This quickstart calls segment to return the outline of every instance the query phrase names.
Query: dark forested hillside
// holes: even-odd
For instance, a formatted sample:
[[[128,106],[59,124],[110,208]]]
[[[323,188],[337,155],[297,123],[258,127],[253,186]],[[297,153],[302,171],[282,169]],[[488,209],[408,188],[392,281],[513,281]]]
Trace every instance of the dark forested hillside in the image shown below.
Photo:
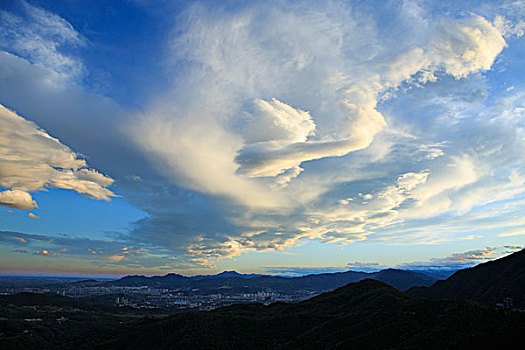
[[[14,295],[0,295],[0,349],[69,349],[99,341],[100,334],[115,335],[122,331],[127,331],[127,325],[145,317],[160,317],[168,315],[157,310],[144,310],[95,304],[82,299],[74,299],[62,296],[28,293],[21,293]]]
[[[338,348],[365,349],[476,349],[503,348],[519,340],[525,329],[525,315],[516,313],[507,314],[498,310],[463,301],[443,301],[412,298],[381,282],[372,280],[363,280],[297,304],[273,304],[266,306],[258,304],[230,306],[210,312],[186,313],[155,321],[148,320],[136,323],[123,336],[103,341],[97,345],[97,349],[243,349],[315,349]]]
[[[506,298],[511,298],[514,306],[525,306],[525,250],[520,251],[499,259],[478,265],[474,267],[458,271],[444,281],[439,281],[427,288],[423,287],[413,288],[408,291],[409,295],[440,299],[461,299],[474,301],[489,305],[496,305],[496,303],[503,303]]]
[[[96,305],[90,301],[49,295],[21,294],[0,297],[0,349],[474,349],[504,349],[520,343],[525,332],[525,314],[520,308],[498,308],[491,306],[500,299],[511,297],[517,302],[524,292],[524,251],[500,259],[461,271],[429,288],[414,288],[404,293],[381,281],[364,279],[298,303],[242,304],[219,308],[212,311],[182,312],[168,315],[159,311]],[[388,270],[375,274],[379,278],[389,279],[393,283],[410,283],[405,271]],[[334,282],[326,275],[314,275],[315,281],[308,280],[311,276],[296,279],[302,283],[317,283],[327,285]],[[348,273],[336,274],[338,283],[348,277]],[[202,278],[206,283],[231,277]],[[267,279],[286,284],[289,278]],[[172,275],[168,279],[176,281],[187,277]],[[243,279],[249,281],[264,278],[259,275]],[[128,279],[142,281],[144,277],[136,276]],[[436,298],[459,299],[463,298],[472,300],[445,300]],[[166,280],[166,276],[152,279]],[[482,301],[490,306],[479,305]]]

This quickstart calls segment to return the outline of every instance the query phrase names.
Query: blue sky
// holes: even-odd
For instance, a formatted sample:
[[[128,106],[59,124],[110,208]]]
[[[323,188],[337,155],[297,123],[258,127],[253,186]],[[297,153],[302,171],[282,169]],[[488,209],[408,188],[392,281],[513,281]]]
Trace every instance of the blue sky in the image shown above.
[[[525,6],[520,1],[385,1],[373,4],[365,1],[194,2],[148,1],[7,1],[0,3],[0,269],[5,274],[123,275],[168,273],[205,274],[233,269],[242,272],[300,274],[314,271],[371,270],[394,266],[406,268],[457,268],[483,262],[520,249],[524,243],[525,170],[524,97]]]

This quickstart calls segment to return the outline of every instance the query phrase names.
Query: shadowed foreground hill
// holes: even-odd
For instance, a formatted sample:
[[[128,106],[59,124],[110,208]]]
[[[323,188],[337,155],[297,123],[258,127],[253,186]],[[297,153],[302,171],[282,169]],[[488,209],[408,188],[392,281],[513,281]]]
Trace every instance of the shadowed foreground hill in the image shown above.
[[[439,281],[430,287],[414,287],[406,293],[410,295],[438,299],[457,299],[470,300],[489,305],[495,305],[503,302],[505,298],[510,297],[516,306],[525,306],[525,249],[499,259],[478,265],[474,267],[458,271],[444,281]]]
[[[21,293],[14,295],[0,295],[0,349],[69,349],[76,348],[78,343],[88,344],[97,339],[100,334],[119,334],[127,330],[126,325],[137,321],[147,315],[159,317],[168,315],[166,313],[160,314],[158,310],[140,310],[129,308],[108,306],[92,303],[86,300],[69,298],[64,296],[27,293]]]
[[[145,320],[135,323],[123,336],[102,341],[96,346],[90,343],[89,348],[106,349],[265,349],[313,349],[336,348],[369,349],[478,349],[503,348],[520,339],[525,329],[525,315],[516,313],[506,314],[502,311],[463,301],[443,301],[412,298],[381,282],[373,280],[363,280],[297,304],[273,304],[266,306],[258,304],[237,305],[208,312],[196,312],[177,315],[161,320]]]
[[[415,296],[417,290],[432,291],[431,297],[437,297],[437,292],[443,292],[444,297],[458,296],[488,303],[510,296],[517,298],[524,293],[524,251],[460,272],[428,289],[412,289],[409,295],[379,281],[368,279],[348,285],[296,304],[275,303],[266,306],[261,304],[240,304],[205,312],[186,312],[169,316],[133,309],[97,306],[84,301],[55,296],[24,294],[0,297],[0,349],[340,349],[504,349],[520,343],[525,332],[525,313],[485,306],[471,301],[426,299]],[[334,277],[316,276],[318,282]],[[27,321],[23,318],[40,318],[40,321]],[[390,271],[387,275],[405,277]],[[348,278],[345,274],[336,278]],[[61,321],[63,316],[69,320]]]

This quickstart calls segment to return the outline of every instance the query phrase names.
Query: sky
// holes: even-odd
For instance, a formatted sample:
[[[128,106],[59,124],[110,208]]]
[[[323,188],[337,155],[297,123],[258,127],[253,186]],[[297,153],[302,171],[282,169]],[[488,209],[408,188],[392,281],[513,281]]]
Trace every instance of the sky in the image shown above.
[[[455,269],[474,265],[520,250],[525,244],[525,4],[521,1],[353,1],[185,1],[5,0],[0,3],[0,275],[120,276],[130,274],[208,274],[226,270],[287,275],[348,270],[372,271],[387,267],[415,269]]]

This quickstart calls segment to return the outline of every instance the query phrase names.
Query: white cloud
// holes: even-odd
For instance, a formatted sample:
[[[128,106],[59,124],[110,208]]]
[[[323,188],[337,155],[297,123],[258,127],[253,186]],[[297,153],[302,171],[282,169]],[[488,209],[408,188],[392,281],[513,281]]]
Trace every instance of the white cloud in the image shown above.
[[[258,99],[254,100],[255,114],[247,118],[245,130],[243,134],[243,139],[249,144],[265,142],[280,142],[289,143],[302,142],[306,141],[308,137],[313,135],[316,127],[309,113],[304,111],[298,110],[274,98],[270,101],[266,101]]]
[[[277,203],[284,204],[278,197],[273,197],[261,186],[236,175],[237,165],[234,161],[233,156],[241,143],[240,139],[234,135],[229,134],[222,125],[213,120],[206,120],[196,124],[191,116],[177,115],[178,119],[172,119],[164,115],[165,111],[152,112],[132,127],[129,131],[134,140],[142,149],[150,154],[151,160],[165,176],[174,183],[201,192],[221,195],[232,198],[246,205],[263,206],[271,206]]]
[[[457,78],[464,77],[473,72],[480,70],[486,70],[490,69],[496,56],[502,51],[506,44],[501,32],[492,24],[482,17],[478,16],[471,16],[457,22],[445,21],[442,25],[436,41],[431,44],[431,48],[430,57],[434,57],[434,64],[437,66],[443,66],[446,72]]]
[[[406,173],[399,176],[396,181],[396,184],[387,187],[375,193],[360,194],[354,198],[350,198],[340,201],[338,207],[325,208],[319,213],[320,221],[332,229],[326,229],[322,236],[325,241],[330,242],[352,242],[356,240],[364,239],[371,231],[400,220],[399,215],[400,211],[400,207],[408,201],[415,200],[415,192],[420,188],[424,187],[428,180],[430,173],[427,171],[422,171],[418,173]]]
[[[59,16],[29,4],[24,1],[20,1],[22,12],[19,16],[10,12],[0,9],[0,47],[6,50],[27,58],[34,64],[42,65],[68,77],[77,78],[84,72],[84,66],[78,61],[59,52],[59,47],[67,45],[72,47],[85,45],[85,41],[69,22]]]
[[[441,70],[459,79],[473,72],[489,69],[496,56],[506,44],[498,30],[482,17],[472,16],[457,21],[444,20],[435,25],[425,46],[410,48],[394,57],[358,66],[347,52],[353,49],[351,42],[345,52],[340,45],[347,39],[343,33],[355,31],[356,18],[347,13],[347,18],[332,13],[313,10],[306,15],[300,11],[287,13],[288,24],[260,30],[259,25],[270,26],[284,15],[278,7],[268,12],[257,7],[234,15],[224,14],[219,18],[209,13],[201,6],[194,6],[187,15],[199,19],[188,23],[186,31],[175,39],[178,56],[190,61],[188,84],[180,82],[185,88],[183,105],[188,106],[183,111],[165,104],[161,113],[154,107],[134,129],[133,138],[148,152],[158,160],[157,164],[170,167],[170,177],[182,177],[185,186],[205,192],[226,194],[233,190],[203,177],[219,177],[244,188],[257,186],[241,175],[253,177],[275,177],[290,169],[297,169],[303,162],[327,157],[340,156],[368,147],[386,124],[385,118],[377,110],[378,96],[406,81],[417,80],[422,83]],[[321,93],[329,91],[332,98],[318,102],[333,105],[330,109],[335,115],[318,115],[302,110],[302,105],[294,104],[294,109],[279,95],[283,93],[277,74],[286,77],[287,84],[304,86],[304,82],[315,83]],[[330,118],[338,121],[337,130],[332,130],[333,136],[316,129],[317,117],[320,125]],[[251,96],[255,99],[255,114],[243,109],[244,100]],[[337,61],[340,71],[318,66],[318,59],[328,65],[330,60]],[[234,127],[241,115],[248,115],[242,127]],[[324,106],[308,101],[313,110],[322,110]],[[254,13],[260,12],[268,23],[263,25]],[[157,143],[174,139],[182,141],[170,145]],[[193,154],[186,160],[176,154]],[[270,101],[262,98],[269,94],[274,96]],[[193,87],[197,82],[201,83],[198,90]],[[335,75],[340,76],[333,85]]]
[[[0,205],[7,207],[24,210],[33,210],[37,205],[36,201],[34,201],[29,193],[19,190],[6,190],[0,192]]]
[[[113,254],[115,255],[111,255],[107,256],[107,259],[110,261],[115,262],[119,262],[125,259],[125,256],[121,255]]]
[[[87,168],[86,162],[70,149],[41,129],[34,123],[23,118],[0,104],[0,187],[8,189],[0,193],[0,204],[6,206],[18,209],[31,210],[37,206],[29,193],[47,188],[58,188],[72,190],[95,199],[109,200],[116,195],[106,187],[114,183],[112,179],[92,169]]]
[[[429,177],[429,181],[424,185],[414,190],[413,196],[418,202],[415,207],[405,210],[404,214],[408,217],[422,217],[435,215],[449,209],[452,202],[448,195],[447,191],[456,191],[466,186],[475,182],[479,179],[480,175],[475,163],[471,157],[467,155],[459,157],[452,157],[452,162],[445,164],[444,168],[437,170]]]
[[[417,79],[420,83],[436,79],[434,73],[442,69],[456,78],[462,78],[473,72],[489,69],[496,56],[505,46],[505,41],[497,29],[479,15],[456,23],[448,21],[441,23],[426,48],[413,48],[380,65],[377,71],[372,70],[357,79],[346,77],[347,83],[342,89],[342,93],[337,102],[348,119],[343,127],[349,137],[336,140],[306,142],[302,140],[298,143],[282,145],[268,144],[249,145],[244,148],[237,159],[241,165],[240,171],[247,167],[244,173],[254,176],[275,176],[287,169],[299,166],[303,162],[333,156],[342,156],[354,151],[366,148],[371,144],[375,137],[386,125],[385,119],[376,109],[378,96],[387,89],[396,88],[403,82]],[[417,77],[413,76],[422,73]]]
[[[502,233],[497,236],[501,237],[511,237],[516,236],[525,235],[525,228],[521,227],[522,228],[518,228],[507,231]]]
[[[506,44],[501,32],[485,18],[472,14],[459,19],[445,18],[420,18],[426,14],[414,8],[406,9],[417,26],[395,45],[378,36],[376,23],[358,11],[340,4],[308,7],[308,11],[280,6],[248,6],[231,12],[211,10],[199,3],[183,13],[173,41],[172,61],[183,64],[184,72],[171,90],[151,105],[130,129],[130,136],[163,175],[173,183],[202,193],[225,197],[251,209],[241,216],[236,205],[230,214],[225,206],[226,218],[237,226],[233,232],[215,235],[195,233],[196,238],[185,245],[191,254],[212,259],[231,257],[250,250],[282,249],[293,245],[305,238],[343,244],[365,239],[371,231],[409,219],[431,217],[456,208],[457,193],[474,184],[488,172],[484,163],[468,152],[447,154],[445,140],[432,138],[423,140],[390,127],[378,105],[413,87],[424,87],[448,76],[458,80],[489,69]],[[396,168],[395,184],[376,188],[357,200],[348,201],[349,196],[338,198],[347,205],[337,206],[320,201],[320,197],[347,178],[363,178],[371,159],[362,160],[352,168],[346,159],[337,162],[328,159],[356,154],[351,160],[358,159],[385,129],[398,138],[409,138],[417,152],[412,171]],[[397,145],[392,142],[376,157],[376,161],[389,162],[385,158]],[[335,173],[323,178],[315,161],[324,162]],[[355,175],[343,174],[346,169],[352,169]]]
[[[466,240],[481,238],[484,236],[478,235],[470,235],[468,236],[461,237],[461,239]]]
[[[503,16],[500,15],[495,18],[494,24],[498,29],[506,37],[510,37],[514,36],[519,37],[523,36],[525,33],[525,21],[521,20],[517,23],[513,21],[507,19]]]

